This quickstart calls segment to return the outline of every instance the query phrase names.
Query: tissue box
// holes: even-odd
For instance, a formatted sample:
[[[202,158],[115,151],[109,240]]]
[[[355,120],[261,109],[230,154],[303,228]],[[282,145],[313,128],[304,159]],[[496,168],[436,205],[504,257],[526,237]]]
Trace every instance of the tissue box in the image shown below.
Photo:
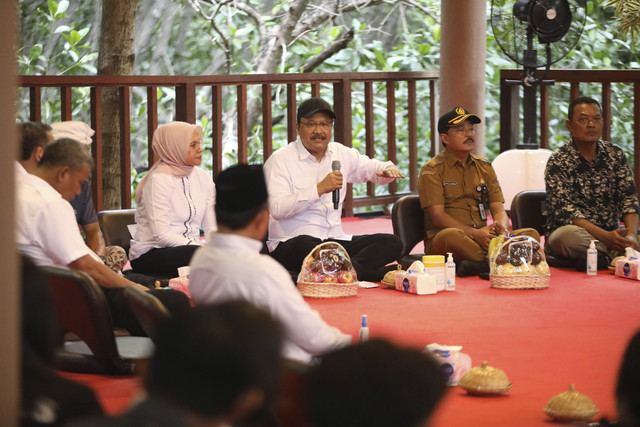
[[[418,295],[437,294],[436,280],[435,277],[429,274],[417,274],[402,272],[397,272],[395,276],[395,289],[401,291]]]
[[[640,280],[640,259],[635,259],[623,258],[616,261],[615,271],[615,275],[621,277],[636,280]]]
[[[464,374],[471,369],[471,359],[469,355],[461,352],[462,346],[452,346],[440,345],[436,343],[428,344],[424,351],[431,354],[439,365],[447,377],[447,385],[452,386],[456,386]],[[449,357],[442,357],[445,351],[449,351]],[[447,364],[451,367],[447,367],[446,372],[443,368],[443,364]]]
[[[189,297],[190,297],[189,290],[189,278],[187,277],[176,277],[178,278],[174,278],[170,279],[168,286],[172,289],[183,292],[184,293]]]

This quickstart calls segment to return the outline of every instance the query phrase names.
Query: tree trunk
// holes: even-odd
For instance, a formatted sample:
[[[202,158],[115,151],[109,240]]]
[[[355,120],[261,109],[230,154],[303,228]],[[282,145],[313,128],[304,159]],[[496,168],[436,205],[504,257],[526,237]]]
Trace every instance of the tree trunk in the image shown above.
[[[132,75],[134,68],[134,41],[136,12],[138,2],[127,0],[104,0],[102,18],[98,62],[98,75]],[[121,207],[120,177],[119,102],[119,93],[117,89],[105,89],[102,93],[102,122],[103,166],[103,209],[117,209]]]

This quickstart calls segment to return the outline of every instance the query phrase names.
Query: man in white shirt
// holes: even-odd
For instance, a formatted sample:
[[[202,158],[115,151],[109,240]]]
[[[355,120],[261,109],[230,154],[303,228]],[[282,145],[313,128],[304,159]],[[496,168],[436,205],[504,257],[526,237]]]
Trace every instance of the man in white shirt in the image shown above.
[[[403,176],[392,162],[382,162],[360,154],[357,150],[336,142],[331,142],[333,121],[336,117],[330,105],[321,98],[315,97],[302,102],[298,108],[297,123],[298,139],[275,152],[265,163],[265,172],[270,197],[269,208],[271,216],[267,246],[272,256],[294,275],[298,273],[305,257],[317,245],[327,240],[339,242],[347,251],[360,280],[380,281],[386,272],[385,266],[399,257],[403,245],[397,236],[389,234],[380,234],[353,236],[344,233],[341,222],[342,205],[346,192],[341,190],[337,200],[333,200],[332,193],[343,188],[343,184],[372,181],[383,185]],[[333,162],[339,162],[339,170],[334,172],[332,166]]]
[[[207,245],[197,250],[191,262],[189,290],[192,299],[196,305],[211,304],[234,300],[246,300],[267,311],[284,325],[286,336],[284,355],[289,358],[308,362],[314,356],[350,344],[351,337],[330,326],[312,309],[293,285],[289,274],[284,268],[269,256],[260,254],[262,240],[266,233],[269,220],[267,191],[262,167],[257,165],[239,165],[223,171],[216,179],[217,198],[215,207],[218,229],[211,237]]]
[[[103,289],[110,305],[115,325],[126,329],[133,334],[144,334],[123,297],[122,290],[128,286],[134,286],[149,290],[143,286],[132,282],[108,268],[92,250],[86,245],[79,231],[73,210],[69,202],[80,192],[82,184],[88,179],[92,162],[91,156],[79,142],[68,138],[64,138],[53,142],[48,145],[37,168],[30,174],[25,175],[18,184],[17,195],[17,225],[16,240],[19,251],[34,261],[36,265],[63,267],[83,271],[91,276]],[[172,313],[184,311],[190,307],[187,297],[180,292],[172,290],[150,291],[163,302]]]

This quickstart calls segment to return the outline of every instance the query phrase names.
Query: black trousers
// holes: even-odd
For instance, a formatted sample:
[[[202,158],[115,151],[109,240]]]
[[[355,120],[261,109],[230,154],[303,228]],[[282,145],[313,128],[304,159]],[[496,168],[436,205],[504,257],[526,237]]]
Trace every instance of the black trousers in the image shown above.
[[[309,235],[301,235],[280,243],[271,254],[281,264],[294,275],[299,273],[304,259],[316,245],[326,241],[332,241],[341,244],[347,252],[355,269],[359,280],[372,281],[380,281],[388,270],[385,266],[399,258],[402,250],[402,243],[398,237],[392,234],[379,233],[369,235],[353,236],[351,241],[332,239],[323,240]]]
[[[107,300],[115,327],[126,329],[132,336],[147,336],[130,307],[124,295],[124,288],[102,288]],[[159,299],[173,316],[178,315],[191,309],[190,299],[183,292],[169,289],[151,290],[147,291]]]
[[[178,276],[177,269],[184,266],[188,266],[193,255],[200,246],[196,245],[186,245],[182,246],[170,247],[152,249],[138,258],[130,261],[133,272],[154,276],[171,278]]]

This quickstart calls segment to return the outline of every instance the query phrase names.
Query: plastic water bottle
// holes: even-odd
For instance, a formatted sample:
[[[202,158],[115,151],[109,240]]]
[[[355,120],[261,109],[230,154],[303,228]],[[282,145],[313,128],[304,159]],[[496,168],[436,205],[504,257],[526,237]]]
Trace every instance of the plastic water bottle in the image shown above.
[[[369,337],[369,331],[368,324],[367,315],[362,315],[361,326],[359,332],[359,343],[362,343],[368,341]]]
[[[445,266],[445,291],[455,291],[456,270],[456,266],[453,260],[451,252],[447,253],[448,257]]]
[[[597,240],[591,240],[589,248],[587,251],[587,274],[592,276],[597,274],[597,257],[598,253],[594,243],[599,241]]]

